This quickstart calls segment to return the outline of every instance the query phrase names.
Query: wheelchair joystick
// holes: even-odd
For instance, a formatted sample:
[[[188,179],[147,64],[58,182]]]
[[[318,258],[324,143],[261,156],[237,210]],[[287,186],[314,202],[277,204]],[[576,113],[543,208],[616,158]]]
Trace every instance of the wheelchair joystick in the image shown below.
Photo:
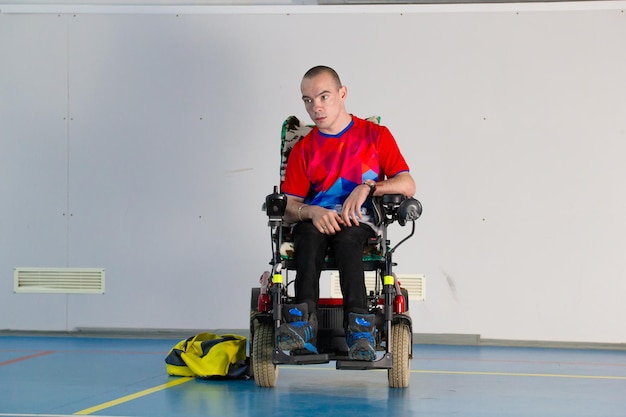
[[[417,200],[413,198],[407,198],[399,205],[398,212],[398,223],[403,226],[409,221],[415,221],[421,216],[422,212],[422,207],[421,203]]]

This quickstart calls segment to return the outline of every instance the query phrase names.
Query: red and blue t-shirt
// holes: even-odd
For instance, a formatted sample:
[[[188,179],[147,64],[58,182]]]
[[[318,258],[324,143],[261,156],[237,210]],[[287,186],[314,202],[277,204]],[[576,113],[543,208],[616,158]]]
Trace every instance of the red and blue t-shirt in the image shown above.
[[[303,198],[306,204],[318,205],[330,209],[334,209],[342,204],[354,188],[368,179],[379,181],[409,170],[408,166],[388,128],[353,116],[352,121],[343,131],[336,135],[324,134],[316,127],[293,147],[288,160],[282,191],[287,194]]]

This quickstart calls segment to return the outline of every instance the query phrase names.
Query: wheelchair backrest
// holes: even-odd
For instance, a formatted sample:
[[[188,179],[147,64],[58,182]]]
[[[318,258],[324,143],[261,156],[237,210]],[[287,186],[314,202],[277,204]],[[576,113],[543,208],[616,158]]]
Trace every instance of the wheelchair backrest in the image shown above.
[[[311,124],[304,124],[295,116],[290,116],[283,122],[281,136],[281,145],[280,150],[281,154],[280,175],[280,180],[281,188],[284,181],[286,168],[289,155],[294,145],[308,134],[315,126]],[[380,124],[380,116],[373,116],[366,119],[371,122],[378,124]]]

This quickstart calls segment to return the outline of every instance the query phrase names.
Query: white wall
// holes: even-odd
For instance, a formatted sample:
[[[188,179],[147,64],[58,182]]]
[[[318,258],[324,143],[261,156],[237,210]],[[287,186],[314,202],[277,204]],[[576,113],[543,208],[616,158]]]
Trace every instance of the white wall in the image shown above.
[[[427,301],[411,303],[415,332],[478,334],[486,338],[533,340],[626,343],[626,259],[626,194],[624,190],[626,142],[626,15],[623,2],[538,5],[323,7],[210,8],[92,9],[25,10],[3,6],[0,21],[0,309],[0,330],[70,330],[87,327],[122,328],[248,328],[249,291],[270,260],[269,232],[260,205],[278,179],[278,143],[281,121],[289,114],[305,115],[299,96],[299,80],[306,69],[320,63],[336,67],[349,89],[349,110],[361,116],[379,114],[395,134],[410,163],[425,210],[416,236],[397,252],[399,273],[424,273],[427,278]],[[12,293],[12,273],[15,266],[106,267],[107,290],[105,295],[40,295]]]

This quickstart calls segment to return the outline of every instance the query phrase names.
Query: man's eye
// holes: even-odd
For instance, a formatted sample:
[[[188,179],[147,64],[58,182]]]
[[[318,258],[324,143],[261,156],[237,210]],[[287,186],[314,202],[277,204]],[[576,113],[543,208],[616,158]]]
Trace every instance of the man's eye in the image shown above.
[[[310,99],[303,99],[303,100],[305,104],[309,104],[313,101]]]

